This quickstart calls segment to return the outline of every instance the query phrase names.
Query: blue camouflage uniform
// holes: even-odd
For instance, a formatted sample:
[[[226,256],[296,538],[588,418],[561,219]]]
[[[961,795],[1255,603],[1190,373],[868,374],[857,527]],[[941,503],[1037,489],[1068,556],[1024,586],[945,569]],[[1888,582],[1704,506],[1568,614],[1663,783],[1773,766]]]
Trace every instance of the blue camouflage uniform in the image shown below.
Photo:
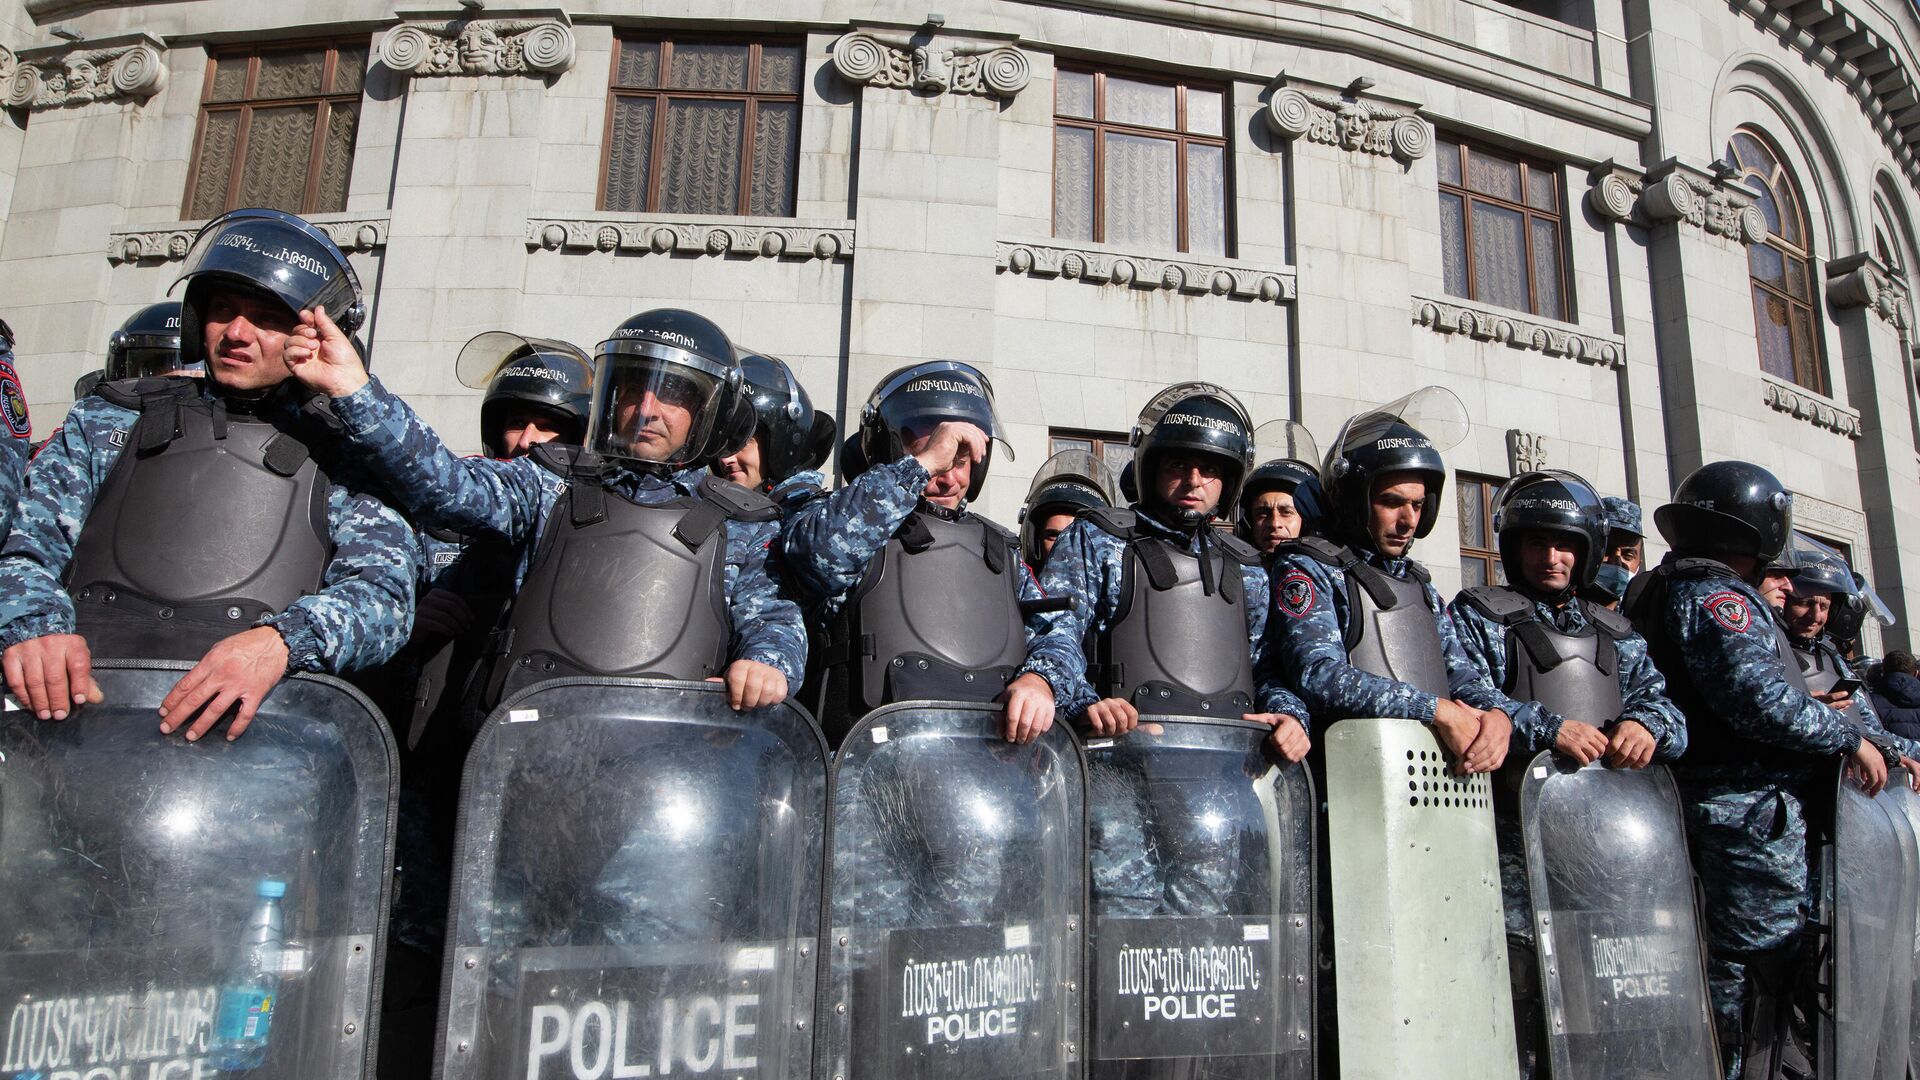
[[[319,591],[260,621],[279,630],[288,648],[288,671],[339,674],[370,668],[395,655],[411,632],[418,547],[413,532],[399,514],[366,491],[373,487],[353,457],[339,453],[339,440],[289,401],[264,417],[283,430],[299,433],[331,481],[327,497],[327,523],[333,550]],[[14,528],[0,552],[0,649],[44,635],[75,632],[75,611],[62,580],[97,494],[117,461],[140,414],[93,395],[78,402],[29,468]]]
[[[13,340],[10,328],[0,320],[0,424],[6,429],[0,432],[0,540],[4,540],[11,523],[22,488],[31,445],[31,423],[24,391],[13,363]]]
[[[1920,743],[1893,733],[1887,729],[1873,703],[1872,695],[1864,688],[1853,696],[1850,707],[1840,714],[1883,745],[1889,745],[1902,756],[1920,759]],[[1812,639],[1794,637],[1789,632],[1789,639],[1796,649],[1825,652],[1841,678],[1861,678],[1858,672],[1867,668],[1867,664],[1855,664],[1847,661],[1832,638],[1824,633]]]
[[[566,487],[566,481],[528,456],[512,459],[462,458],[453,454],[411,408],[371,377],[367,385],[332,404],[351,436],[399,502],[422,526],[501,536],[520,551],[514,575],[515,589],[524,581],[551,510]],[[777,531],[775,524],[727,521],[724,590],[733,635],[732,656],[772,665],[797,688],[805,665],[806,641],[799,608],[779,592],[767,568],[768,549]],[[694,466],[664,477],[619,467],[606,480],[607,490],[646,506],[694,494],[707,470]]]
[[[825,493],[828,482],[823,472],[816,470],[803,470],[774,485],[767,495],[779,507],[783,521],[809,502]]]

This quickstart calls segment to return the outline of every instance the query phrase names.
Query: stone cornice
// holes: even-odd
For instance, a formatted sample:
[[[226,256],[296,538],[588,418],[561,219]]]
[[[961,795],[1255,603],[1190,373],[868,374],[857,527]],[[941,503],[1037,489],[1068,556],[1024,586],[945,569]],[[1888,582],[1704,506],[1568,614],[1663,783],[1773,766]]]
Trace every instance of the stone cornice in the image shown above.
[[[63,45],[24,50],[14,56],[5,80],[5,104],[9,107],[37,110],[107,101],[119,98],[149,98],[166,86],[166,70],[162,55],[167,47],[162,40],[144,33],[75,45]]]
[[[1885,265],[1866,252],[1829,261],[1826,265],[1828,302],[1838,309],[1864,308],[1897,331],[1909,326],[1906,286]]]
[[[1626,358],[1624,338],[1594,334],[1574,326],[1505,309],[1474,304],[1455,298],[1437,299],[1414,296],[1411,305],[1412,322],[1442,335],[1463,335],[1475,340],[1503,344],[1509,347],[1616,369],[1624,366]]]
[[[204,220],[129,226],[110,232],[105,252],[113,264],[152,261],[176,261],[184,259]],[[385,247],[390,222],[387,217],[348,212],[307,215],[306,219],[324,231],[343,252],[364,252]]]
[[[1778,411],[1805,421],[1816,427],[1832,431],[1851,439],[1859,439],[1862,433],[1860,416],[1856,411],[1806,389],[1762,373],[1762,398],[1765,404]]]
[[[1709,235],[1723,237],[1744,245],[1763,241],[1768,233],[1766,221],[1749,190],[1727,177],[1668,158],[1645,173],[1607,160],[1590,171],[1589,206],[1603,218],[1649,227],[1665,222],[1683,222]]]
[[[1796,491],[1793,494],[1793,516],[1795,525],[1815,525],[1823,535],[1854,542],[1866,535],[1866,517],[1862,511]]]
[[[483,18],[454,17],[443,21],[411,21],[387,31],[378,45],[378,56],[384,65],[401,74],[416,77],[441,76],[556,75],[572,68],[577,45],[567,14],[557,11],[491,13]]]
[[[1298,83],[1285,84],[1273,93],[1264,112],[1270,128],[1285,139],[1301,138],[1355,152],[1392,157],[1406,164],[1427,156],[1433,146],[1432,128],[1411,111],[1363,99],[1360,95],[1372,82],[1365,79],[1355,81],[1342,93]]]
[[[1005,40],[984,40],[942,33],[912,34],[857,28],[836,40],[831,49],[834,68],[845,79],[856,84],[934,93],[976,94],[1009,99],[1018,94],[1030,81],[1031,65],[1025,54]]]
[[[1227,260],[1197,261],[1145,256],[1117,251],[1099,245],[1017,240],[996,243],[996,270],[1038,278],[1057,278],[1147,290],[1165,289],[1188,295],[1214,295],[1249,301],[1284,302],[1296,299],[1296,279],[1293,267],[1262,269]]]
[[[528,218],[526,240],[529,249],[618,251],[659,254],[722,255],[798,259],[844,259],[853,256],[855,231],[852,221],[792,222],[743,217],[619,214],[604,211],[591,216],[542,215]]]

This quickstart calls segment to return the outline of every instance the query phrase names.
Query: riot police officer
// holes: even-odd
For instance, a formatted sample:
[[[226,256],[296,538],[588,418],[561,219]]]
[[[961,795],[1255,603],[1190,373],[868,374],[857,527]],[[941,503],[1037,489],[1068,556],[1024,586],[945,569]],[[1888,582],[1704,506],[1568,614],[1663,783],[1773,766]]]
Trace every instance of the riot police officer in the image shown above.
[[[1603,556],[1595,572],[1593,581],[1584,591],[1585,596],[1611,610],[1617,610],[1632,577],[1641,571],[1644,559],[1644,532],[1642,511],[1639,505],[1623,497],[1608,496],[1602,499],[1607,527],[1607,537]]]
[[[898,700],[998,701],[1006,705],[1005,734],[1010,740],[1029,743],[1053,723],[1057,689],[1064,686],[1076,649],[1049,631],[1055,616],[1021,608],[1043,597],[1010,532],[968,509],[983,487],[991,461],[991,445],[1005,431],[995,415],[991,384],[980,370],[959,361],[928,361],[898,369],[881,380],[862,409],[860,430],[843,457],[846,486],[812,500],[787,518],[782,539],[786,568],[829,626],[819,652],[821,716],[831,735],[843,735],[864,712]]]
[[[356,276],[339,248],[307,221],[278,211],[249,209],[227,213],[201,229],[182,269],[182,355],[210,366],[209,378],[108,382],[74,408],[59,433],[33,463],[20,513],[0,560],[0,637],[8,686],[40,716],[57,719],[89,695],[91,655],[199,660],[160,705],[163,732],[184,726],[194,740],[236,706],[229,739],[244,731],[263,697],[290,671],[348,672],[378,664],[399,649],[411,627],[416,545],[402,518],[371,495],[355,456],[288,374],[284,358],[302,313],[328,306],[353,328],[365,315]]]
[[[736,710],[777,703],[798,680],[805,662],[805,638],[798,608],[778,592],[764,561],[778,511],[768,500],[707,475],[703,464],[746,439],[751,417],[734,348],[722,329],[702,315],[659,308],[629,318],[599,345],[587,447],[561,478],[531,455],[507,460],[456,457],[409,407],[369,376],[351,345],[322,311],[307,318],[288,355],[297,376],[329,396],[359,449],[420,525],[501,535],[519,551],[513,611],[497,639],[495,669],[486,694],[488,708],[519,688],[567,674],[632,675],[723,681]],[[670,602],[674,618],[658,618],[646,605]],[[630,594],[609,589],[611,582],[640,582]]]
[[[0,539],[4,539],[12,520],[33,443],[30,417],[24,392],[13,363],[14,333],[4,320],[0,320],[0,421],[4,421],[6,431],[0,441],[0,496]]]
[[[1856,576],[1839,553],[1796,532],[1795,568],[1792,575],[1792,590],[1781,613],[1782,624],[1809,692],[1862,730],[1866,737],[1879,744],[1892,746],[1904,761],[1915,757],[1920,745],[1887,731],[1851,664],[1829,632],[1833,612],[1846,608],[1859,597]],[[1914,769],[1912,778],[1920,783],[1920,769]],[[1843,680],[1854,684],[1852,689],[1840,686]]]
[[[171,375],[205,376],[206,368],[204,360],[183,361],[181,354],[181,304],[176,301],[164,301],[143,307],[127,318],[109,339],[103,378],[108,381]]]
[[[1113,505],[1116,482],[1110,470],[1088,450],[1072,449],[1057,452],[1043,464],[1034,477],[1019,515],[1021,548],[1030,569],[1039,574],[1060,537],[1081,513]]]
[[[742,447],[714,461],[713,474],[767,495],[787,513],[824,491],[827,478],[818,470],[830,454],[838,427],[832,416],[817,409],[785,360],[749,351],[741,356],[745,387],[754,411],[754,433]]]
[[[1888,758],[1830,707],[1810,695],[1783,631],[1775,625],[1757,585],[1787,547],[1792,498],[1769,471],[1745,461],[1709,462],[1681,481],[1672,502],[1656,510],[1655,524],[1672,549],[1659,567],[1637,580],[1624,609],[1646,640],[1688,725],[1689,750],[1673,768],[1681,792],[1691,855],[1704,888],[1709,986],[1727,1078],[1741,1077],[1748,1056],[1774,1045],[1782,995],[1791,981],[1796,941],[1805,922],[1808,887],[1806,802],[1813,782],[1826,774],[1826,763],[1847,756],[1871,796],[1887,781]]]
[[[1264,555],[1270,555],[1283,541],[1300,537],[1306,522],[1295,496],[1302,484],[1318,480],[1318,452],[1308,430],[1297,422],[1284,420],[1265,423],[1256,432],[1256,446],[1263,450],[1270,440],[1281,442],[1280,455],[1261,462],[1248,476],[1240,491],[1238,520],[1235,525],[1235,534]]]

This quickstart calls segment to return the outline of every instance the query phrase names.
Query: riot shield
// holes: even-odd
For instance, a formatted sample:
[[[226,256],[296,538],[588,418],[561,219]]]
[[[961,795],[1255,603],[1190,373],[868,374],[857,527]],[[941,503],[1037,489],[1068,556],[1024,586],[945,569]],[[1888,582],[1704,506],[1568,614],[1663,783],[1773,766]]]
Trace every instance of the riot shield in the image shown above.
[[[1920,895],[1920,853],[1907,803],[1913,798],[1903,769],[1892,770],[1886,790],[1870,799],[1842,771],[1835,796],[1831,853],[1825,861],[1825,894],[1832,904],[1824,919],[1831,934],[1823,981],[1832,991],[1831,1007],[1820,1010],[1819,1075],[1877,1080],[1903,1080],[1907,1075],[1913,1014],[1914,952],[1910,937],[1916,924],[1916,897]]]
[[[1264,750],[1271,727],[1237,720],[1142,717],[1140,727],[1123,738],[1088,741],[1089,843],[1093,916],[1092,1075],[1099,1080],[1311,1080],[1314,1066],[1312,919],[1314,795],[1306,767],[1270,760]]]
[[[1448,756],[1429,727],[1406,719],[1349,719],[1326,731],[1328,822],[1340,1059],[1342,1080],[1402,1080],[1413,1075],[1441,1080],[1474,1080],[1512,1074],[1516,1057],[1505,931],[1489,778],[1453,776]]]
[[[12,707],[0,717],[0,1013],[6,1025],[0,1075],[49,1078],[198,1077],[245,1069],[251,1077],[347,1079],[372,1075],[392,855],[395,748],[385,722],[360,693],[331,678],[295,675],[268,694],[247,732],[231,742],[216,732],[196,743],[158,733],[157,705],[192,664],[96,660],[92,672],[105,697],[61,722],[41,722]]]
[[[1710,1080],[1721,1075],[1705,977],[1705,953],[1696,915],[1693,881],[1677,788],[1665,767],[1616,771],[1597,761],[1584,767],[1545,751],[1527,764],[1521,787],[1521,817],[1552,1075],[1558,1080],[1622,1080],[1651,1076]]]
[[[805,1078],[810,1061],[827,779],[825,741],[806,713],[790,703],[735,713],[719,684],[574,677],[539,684],[503,703],[488,720],[467,758],[447,938],[438,1074],[450,1078],[609,1078],[713,1073],[725,1077]]]
[[[1912,946],[1909,954],[1913,975],[1911,1002],[1908,1014],[1908,1043],[1907,1054],[1910,1075],[1920,1076],[1920,873],[1916,873],[1916,899]],[[1916,835],[1916,857],[1920,861],[1920,796],[1909,791],[1902,794],[1900,801],[1909,827]],[[1889,788],[1894,787],[1894,781],[1890,778]]]
[[[1079,1074],[1085,917],[1085,771],[1078,743],[1062,724],[1024,747],[1001,739],[999,706],[907,701],[871,712],[852,730],[835,760],[831,862],[830,981],[821,1011],[823,1048],[817,1076],[859,1080],[1066,1077]]]

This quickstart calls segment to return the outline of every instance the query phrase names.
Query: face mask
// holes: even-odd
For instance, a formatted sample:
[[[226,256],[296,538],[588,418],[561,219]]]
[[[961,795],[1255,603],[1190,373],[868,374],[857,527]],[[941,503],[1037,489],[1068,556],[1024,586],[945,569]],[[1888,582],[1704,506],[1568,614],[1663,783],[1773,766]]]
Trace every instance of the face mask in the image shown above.
[[[1596,571],[1594,583],[1595,590],[1603,593],[1609,597],[1616,600],[1623,597],[1632,575],[1624,568],[1613,564],[1602,564]]]

